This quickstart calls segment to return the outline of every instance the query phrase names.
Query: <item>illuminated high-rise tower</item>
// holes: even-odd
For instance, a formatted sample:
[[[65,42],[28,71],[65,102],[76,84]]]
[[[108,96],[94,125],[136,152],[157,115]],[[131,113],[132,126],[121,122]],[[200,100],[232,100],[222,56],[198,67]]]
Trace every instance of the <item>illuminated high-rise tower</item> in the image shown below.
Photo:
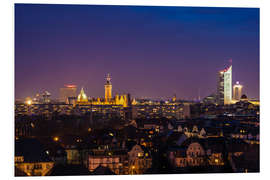
[[[234,100],[238,100],[239,101],[242,95],[242,89],[243,87],[240,83],[239,85],[239,81],[237,81],[235,85],[233,87],[233,98]]]
[[[76,97],[77,95],[77,87],[74,85],[65,85],[65,87],[61,88],[60,89],[60,99],[59,97],[60,102],[66,102],[66,103],[68,102],[68,98],[71,97]]]
[[[230,104],[232,99],[232,64],[231,66],[223,70],[219,71],[218,75],[218,79],[217,96],[217,103],[220,104]]]
[[[110,102],[112,98],[112,89],[111,78],[109,74],[107,74],[106,78],[106,82],[104,86],[105,88],[105,102]]]

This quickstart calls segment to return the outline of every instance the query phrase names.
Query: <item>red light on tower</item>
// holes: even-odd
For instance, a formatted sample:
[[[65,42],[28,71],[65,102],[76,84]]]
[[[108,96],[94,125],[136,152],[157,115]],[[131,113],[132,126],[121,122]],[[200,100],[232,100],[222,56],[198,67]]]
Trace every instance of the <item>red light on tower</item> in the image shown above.
[[[65,87],[70,88],[76,88],[78,86],[74,85],[65,85]]]

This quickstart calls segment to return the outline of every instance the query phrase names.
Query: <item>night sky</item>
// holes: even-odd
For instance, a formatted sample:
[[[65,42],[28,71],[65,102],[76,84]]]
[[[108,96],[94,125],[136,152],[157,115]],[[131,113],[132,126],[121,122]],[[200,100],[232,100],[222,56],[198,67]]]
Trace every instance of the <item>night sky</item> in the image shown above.
[[[233,84],[237,81],[244,85],[243,91],[250,98],[259,98],[259,8],[204,8],[182,7],[99,6],[83,5],[37,5],[15,4],[15,98],[24,98],[46,90],[50,92],[53,98],[59,98],[59,88],[67,84],[76,84],[79,89],[83,86],[87,95],[91,97],[104,96],[105,74],[110,73],[112,77],[113,93],[130,93],[132,97],[170,98],[175,94],[182,99],[191,99],[198,98],[199,91],[202,98],[216,91],[217,83],[217,72],[229,64],[229,59],[232,59],[233,69]]]

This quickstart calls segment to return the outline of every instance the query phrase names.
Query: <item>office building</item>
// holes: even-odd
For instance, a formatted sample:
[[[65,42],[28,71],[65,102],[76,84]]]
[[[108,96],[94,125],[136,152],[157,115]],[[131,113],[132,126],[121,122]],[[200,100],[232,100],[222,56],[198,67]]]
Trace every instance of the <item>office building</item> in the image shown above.
[[[232,65],[227,68],[223,70],[219,71],[218,76],[217,96],[217,103],[221,105],[223,105],[230,104],[232,99]]]
[[[76,85],[65,85],[65,87],[61,88],[60,89],[60,94],[59,101],[62,102],[68,103],[69,96],[70,97],[76,97],[77,95],[76,90],[77,92],[77,88]]]
[[[238,100],[239,101],[242,95],[242,89],[243,87],[239,82],[238,80],[235,85],[233,87],[233,98],[234,100]]]

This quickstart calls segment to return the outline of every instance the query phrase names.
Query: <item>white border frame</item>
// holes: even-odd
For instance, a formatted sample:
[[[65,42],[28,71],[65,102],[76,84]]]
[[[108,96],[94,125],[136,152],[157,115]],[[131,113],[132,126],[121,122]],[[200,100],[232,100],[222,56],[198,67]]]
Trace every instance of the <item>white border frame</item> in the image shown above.
[[[1,77],[2,86],[1,91],[2,98],[1,105],[1,112],[5,114],[3,117],[1,113],[1,152],[1,176],[4,179],[13,179],[14,169],[13,158],[14,150],[14,83],[14,3],[67,4],[83,4],[130,5],[173,6],[222,7],[255,7],[260,8],[260,89],[261,111],[261,129],[260,134],[261,140],[260,163],[261,161],[260,173],[236,174],[196,174],[166,175],[154,175],[122,176],[81,176],[42,177],[42,179],[87,179],[92,178],[97,179],[104,178],[108,179],[139,178],[155,178],[159,179],[170,178],[178,179],[182,178],[195,179],[201,178],[206,179],[226,179],[230,178],[237,179],[241,178],[250,179],[267,177],[267,166],[269,166],[269,157],[268,152],[269,144],[269,140],[266,128],[270,125],[267,111],[270,106],[269,91],[269,82],[268,77],[270,77],[268,67],[270,67],[269,48],[269,35],[270,31],[269,20],[270,15],[269,0],[8,0],[0,5],[1,19],[1,37],[0,35],[1,43]],[[31,177],[31,179],[38,179],[41,177]]]

